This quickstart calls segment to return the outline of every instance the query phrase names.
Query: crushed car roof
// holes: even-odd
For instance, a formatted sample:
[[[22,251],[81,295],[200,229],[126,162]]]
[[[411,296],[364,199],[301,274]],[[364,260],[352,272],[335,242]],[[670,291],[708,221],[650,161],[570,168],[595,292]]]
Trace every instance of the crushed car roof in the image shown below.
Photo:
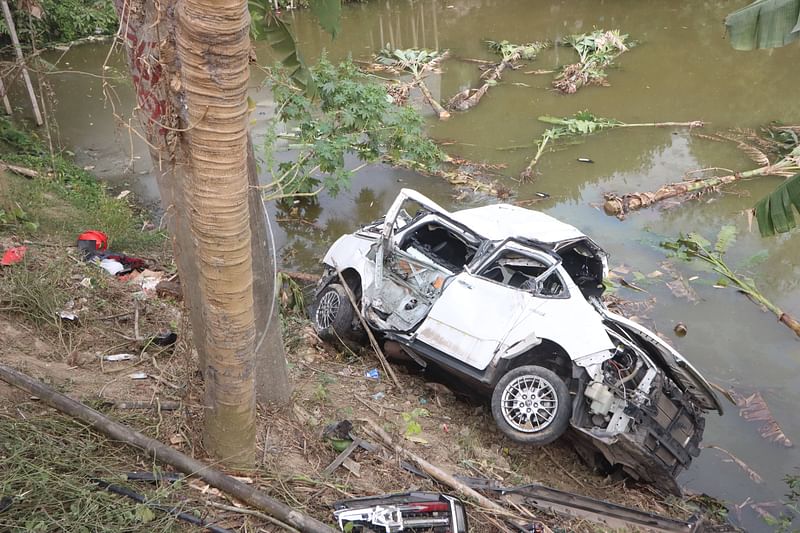
[[[494,204],[476,208],[462,210],[450,213],[450,217],[471,229],[481,236],[490,240],[500,241],[512,237],[534,240],[546,243],[554,243],[586,236],[580,230],[543,213],[507,204]]]

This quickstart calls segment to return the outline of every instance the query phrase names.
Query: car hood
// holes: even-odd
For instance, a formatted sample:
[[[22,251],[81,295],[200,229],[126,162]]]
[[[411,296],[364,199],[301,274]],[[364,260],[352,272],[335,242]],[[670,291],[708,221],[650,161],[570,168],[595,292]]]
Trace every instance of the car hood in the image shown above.
[[[649,343],[655,348],[660,359],[657,363],[661,363],[662,368],[668,375],[684,391],[702,408],[708,410],[717,410],[721,416],[724,411],[712,387],[694,366],[680,354],[656,335],[637,323],[605,309],[601,312],[605,318],[634,333]]]

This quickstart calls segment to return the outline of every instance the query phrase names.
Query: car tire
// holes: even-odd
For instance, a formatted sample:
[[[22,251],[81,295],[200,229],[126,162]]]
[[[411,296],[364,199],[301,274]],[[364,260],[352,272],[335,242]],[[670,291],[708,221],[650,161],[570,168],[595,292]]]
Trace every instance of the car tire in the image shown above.
[[[350,338],[353,333],[353,322],[355,313],[344,287],[337,283],[331,283],[319,292],[312,309],[312,320],[314,328],[319,337],[328,341],[344,340]]]
[[[559,438],[567,429],[572,411],[570,394],[565,382],[554,372],[543,367],[530,365],[518,367],[505,374],[495,386],[491,403],[492,413],[500,430],[515,442],[538,446],[548,444]]]

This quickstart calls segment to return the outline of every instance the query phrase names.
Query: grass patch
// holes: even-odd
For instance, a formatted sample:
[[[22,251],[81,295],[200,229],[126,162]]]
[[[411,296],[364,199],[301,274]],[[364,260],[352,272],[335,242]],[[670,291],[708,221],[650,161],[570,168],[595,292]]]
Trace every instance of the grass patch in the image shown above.
[[[180,488],[181,484],[159,487],[124,480],[124,472],[138,469],[130,458],[131,452],[113,444],[87,427],[63,416],[48,415],[17,419],[0,415],[0,497],[9,497],[13,499],[10,507],[0,514],[0,530],[14,532],[63,531],[67,532],[112,531],[185,531],[172,517],[126,498],[97,489],[90,479],[97,478],[126,487],[146,496],[149,502],[167,503]]]
[[[76,165],[64,154],[51,155],[36,136],[16,129],[7,119],[0,118],[0,156],[4,161],[37,170],[42,175],[34,180],[7,173],[0,173],[0,212],[5,213],[0,219],[0,233],[12,233],[27,238],[35,238],[43,235],[74,242],[78,234],[89,229],[96,229],[108,234],[110,247],[119,252],[142,253],[154,250],[164,243],[164,233],[142,230],[146,220],[145,213],[124,199],[118,199],[108,194],[106,187],[94,176]]]
[[[36,266],[32,268],[28,261],[0,270],[0,310],[13,312],[21,315],[38,326],[52,326],[59,328],[61,320],[57,314],[63,309],[70,297],[68,290],[70,280],[71,266],[63,259]]]

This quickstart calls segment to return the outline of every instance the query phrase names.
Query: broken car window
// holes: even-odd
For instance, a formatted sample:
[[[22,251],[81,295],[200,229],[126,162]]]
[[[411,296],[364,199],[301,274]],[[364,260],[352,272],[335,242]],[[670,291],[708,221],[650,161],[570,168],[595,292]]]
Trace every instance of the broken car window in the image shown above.
[[[437,221],[433,221],[422,224],[403,237],[400,249],[407,252],[415,251],[419,252],[435,263],[454,273],[460,272],[474,258],[477,248],[474,244],[468,243],[466,239],[449,228]]]
[[[523,290],[536,291],[537,287],[537,278],[546,273],[548,266],[544,263],[534,258],[509,250],[503,252],[484,269],[479,275],[496,282]],[[564,286],[559,275],[556,271],[552,271],[543,281],[538,294],[545,296],[558,296],[564,294]]]

